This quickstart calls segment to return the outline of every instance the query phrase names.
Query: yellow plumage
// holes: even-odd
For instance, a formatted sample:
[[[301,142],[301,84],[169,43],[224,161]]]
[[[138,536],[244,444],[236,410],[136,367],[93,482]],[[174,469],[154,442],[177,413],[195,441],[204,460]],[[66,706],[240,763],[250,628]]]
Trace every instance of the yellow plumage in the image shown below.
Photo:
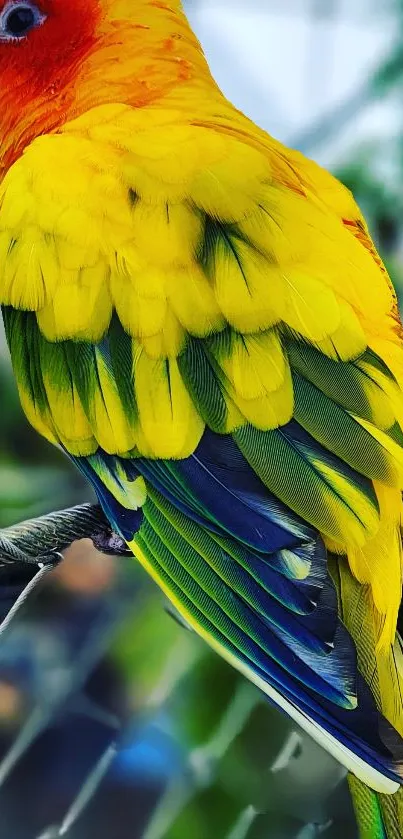
[[[188,456],[195,450],[203,432],[204,425],[189,395],[181,376],[176,359],[153,360],[140,348],[135,351],[135,372],[136,392],[140,426],[147,444],[147,455],[150,450],[154,457],[166,458]],[[141,439],[136,442],[140,451],[142,451]]]
[[[141,507],[147,496],[143,483],[132,487],[121,465],[110,480],[99,458],[99,446],[109,455],[178,461],[194,454],[206,427],[216,434],[232,434],[261,482],[294,513],[319,530],[330,552],[348,557],[339,561],[338,594],[365,670],[376,662],[380,706],[403,734],[402,711],[396,697],[401,675],[391,662],[401,587],[401,491],[403,487],[403,344],[394,291],[351,194],[328,173],[271,138],[227,102],[211,78],[199,46],[177,3],[138,0],[106,0],[88,7],[87,21],[93,13],[96,36],[68,70],[72,75],[62,100],[57,93],[53,116],[43,92],[16,129],[6,131],[0,155],[0,304],[25,315],[18,326],[7,327],[23,407],[33,425],[53,442],[62,443],[73,456],[83,456],[119,503]],[[368,648],[361,645],[353,605],[360,592],[365,600],[365,621],[372,640]],[[148,532],[132,549],[168,593],[149,559],[155,544]],[[291,550],[282,555],[292,578],[301,568]],[[394,686],[392,698],[384,696],[389,672]],[[286,433],[300,424],[292,443]],[[40,370],[30,361],[38,353]]]
[[[186,334],[197,336],[219,331],[227,323],[246,336],[244,345],[221,362],[228,401],[238,407],[238,424],[248,420],[260,428],[273,428],[288,421],[292,414],[292,385],[273,326],[289,327],[328,354],[354,359],[365,343],[376,346],[384,339],[382,358],[401,363],[402,351],[396,325],[394,296],[370,250],[344,225],[337,206],[356,222],[359,213],[345,189],[314,164],[286,164],[282,148],[238,113],[229,128],[202,111],[199,122],[187,120],[185,110],[167,104],[163,107],[139,110],[113,104],[99,106],[64,126],[59,135],[37,138],[8,172],[0,188],[0,256],[5,266],[0,292],[1,303],[38,312],[38,323],[47,340],[78,339],[101,340],[115,306],[124,328],[143,346],[138,353],[136,387],[141,433],[128,425],[106,371],[100,369],[106,401],[96,396],[89,422],[96,440],[108,451],[124,452],[146,441],[146,451],[157,456],[186,457],[198,443],[203,426],[187,395],[174,361],[186,344]],[[196,207],[225,222],[227,231],[213,257],[211,277],[202,272],[196,255],[203,221]],[[388,394],[368,380],[368,396],[373,405],[375,421],[382,429],[401,417],[402,392],[389,386]],[[166,357],[173,374],[175,411],[164,411],[166,385],[157,372]],[[400,475],[402,457],[400,447],[389,439],[385,444]],[[82,427],[82,452],[87,452],[91,437],[87,420]],[[30,273],[22,269],[29,249]],[[132,208],[126,199],[129,188],[134,196]],[[281,181],[286,169],[293,183]],[[60,154],[66,164],[60,172]],[[230,229],[236,220],[239,232]],[[152,415],[158,403],[158,418]]]

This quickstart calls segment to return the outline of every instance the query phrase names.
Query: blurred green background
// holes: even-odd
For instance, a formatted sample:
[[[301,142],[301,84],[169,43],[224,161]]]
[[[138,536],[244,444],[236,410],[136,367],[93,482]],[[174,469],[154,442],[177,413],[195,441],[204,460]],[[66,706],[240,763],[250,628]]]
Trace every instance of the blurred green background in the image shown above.
[[[73,546],[62,565],[43,586],[2,639],[0,654],[0,835],[20,839],[51,839],[60,835],[75,839],[300,839],[357,835],[343,770],[263,700],[260,694],[214,655],[170,614],[164,599],[133,561],[100,557],[88,542]],[[238,0],[188,0],[187,9],[207,51],[214,72],[227,94],[268,130],[331,168],[351,189],[367,217],[373,235],[403,301],[403,0],[353,0],[250,0],[247,7]],[[2,334],[0,340],[0,526],[92,498],[89,488],[61,454],[35,435],[21,413]]]

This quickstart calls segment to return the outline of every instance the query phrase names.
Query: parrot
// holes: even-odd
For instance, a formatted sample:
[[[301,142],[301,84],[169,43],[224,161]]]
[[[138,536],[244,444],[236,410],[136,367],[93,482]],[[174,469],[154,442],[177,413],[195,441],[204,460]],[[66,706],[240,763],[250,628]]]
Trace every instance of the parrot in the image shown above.
[[[400,837],[403,828],[403,655],[398,622],[402,585],[403,389],[403,335],[394,289],[352,192],[316,163],[278,142],[230,103],[216,83],[179,0],[0,0],[0,300],[5,330],[22,407],[32,427],[69,457],[94,488],[105,516],[187,625],[348,770],[362,837]]]

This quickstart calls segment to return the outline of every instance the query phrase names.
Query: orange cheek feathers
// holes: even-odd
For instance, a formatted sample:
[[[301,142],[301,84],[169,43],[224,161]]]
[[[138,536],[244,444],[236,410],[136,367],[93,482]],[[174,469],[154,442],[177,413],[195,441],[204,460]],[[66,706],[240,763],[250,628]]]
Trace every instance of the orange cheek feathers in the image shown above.
[[[41,10],[48,16],[44,25],[32,31],[25,40],[18,42],[0,42],[0,174],[12,164],[24,146],[37,135],[53,129],[60,123],[74,98],[74,81],[83,59],[94,46],[100,10],[97,0],[85,0],[85,16],[81,0],[41,0]]]

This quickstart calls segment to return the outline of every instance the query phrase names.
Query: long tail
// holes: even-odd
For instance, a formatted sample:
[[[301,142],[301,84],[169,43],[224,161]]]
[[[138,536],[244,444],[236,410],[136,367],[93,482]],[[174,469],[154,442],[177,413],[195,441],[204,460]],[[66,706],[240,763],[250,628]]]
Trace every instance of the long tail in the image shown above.
[[[403,833],[403,789],[394,795],[386,796],[374,792],[354,776],[349,775],[349,785],[359,829],[359,839],[402,839]]]
[[[393,819],[390,826],[394,832],[388,831],[385,822],[382,811],[380,796],[371,790],[353,775],[349,775],[349,786],[359,829],[359,835],[360,839],[387,839],[392,836],[399,837],[398,826],[396,815]]]
[[[402,642],[398,634],[394,647],[387,650],[377,649],[380,628],[369,589],[360,585],[352,575],[347,564],[339,560],[331,564],[331,571],[338,593],[340,610],[343,620],[354,639],[357,648],[359,667],[370,686],[379,708],[401,734],[403,730],[403,665]],[[358,824],[360,839],[403,839],[403,787],[393,795],[384,795],[374,792],[358,779],[350,774],[349,785]]]

